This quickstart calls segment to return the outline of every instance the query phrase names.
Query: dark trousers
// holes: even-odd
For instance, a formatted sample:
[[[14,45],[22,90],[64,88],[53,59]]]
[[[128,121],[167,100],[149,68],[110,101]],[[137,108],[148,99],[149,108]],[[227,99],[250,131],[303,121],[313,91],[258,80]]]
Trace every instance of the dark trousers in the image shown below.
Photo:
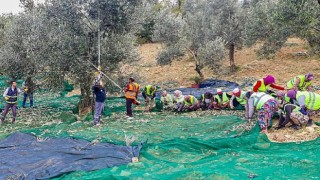
[[[16,118],[16,114],[17,106],[16,104],[9,104],[7,102],[3,112],[2,113],[1,121],[4,121],[8,112],[11,107],[12,111],[12,115],[13,117],[12,121],[14,122]]]
[[[30,93],[29,95],[26,93],[24,93],[23,104],[22,102],[22,107],[25,107],[26,105],[27,98],[29,97],[30,103],[30,107],[33,107],[33,93]]]
[[[133,99],[128,99],[127,97],[126,102],[127,116],[132,117],[133,116],[132,111],[132,105],[134,101]]]

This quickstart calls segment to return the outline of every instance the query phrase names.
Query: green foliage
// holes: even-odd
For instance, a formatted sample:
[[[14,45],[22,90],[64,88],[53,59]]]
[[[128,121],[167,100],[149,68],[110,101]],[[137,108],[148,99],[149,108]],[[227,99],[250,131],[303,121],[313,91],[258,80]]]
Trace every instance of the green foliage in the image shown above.
[[[320,23],[319,14],[320,16],[319,5],[316,0],[305,1],[284,0],[282,1],[259,1],[252,6],[249,11],[249,18],[246,24],[246,45],[251,46],[257,42],[263,42],[263,46],[258,51],[258,55],[263,58],[272,58],[277,51],[283,46],[289,37],[296,36],[307,40],[311,48],[311,52],[315,53],[319,53],[319,38],[314,27],[318,27]]]

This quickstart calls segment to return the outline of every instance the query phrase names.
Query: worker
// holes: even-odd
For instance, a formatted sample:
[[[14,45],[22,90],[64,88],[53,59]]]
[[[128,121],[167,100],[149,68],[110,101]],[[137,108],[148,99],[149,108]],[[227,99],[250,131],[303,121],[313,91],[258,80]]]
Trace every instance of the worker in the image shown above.
[[[312,73],[308,73],[305,75],[300,75],[295,77],[290,80],[287,84],[288,89],[293,89],[297,91],[310,91],[312,86],[312,81],[314,77]]]
[[[129,77],[129,82],[124,89],[124,91],[126,99],[126,103],[127,117],[129,120],[133,119],[132,106],[132,104],[139,105],[140,105],[140,103],[137,99],[138,93],[139,95],[140,89],[139,84],[135,83],[135,79],[131,77],[130,79]]]
[[[217,105],[217,101],[216,103],[214,95],[210,92],[206,92],[206,93],[201,95],[201,97],[200,97],[198,102],[197,109],[201,109],[200,108],[203,110],[214,109],[220,109]]]
[[[162,91],[161,97],[160,100],[163,106],[163,110],[172,110],[174,108],[173,97],[172,95],[167,93],[167,91]]]
[[[232,92],[232,96],[233,95],[230,100],[230,108],[233,109],[237,108],[238,107],[246,109],[247,107],[247,101],[250,96],[250,92],[248,95],[248,92],[240,90],[239,88],[235,88]]]
[[[147,85],[144,89],[143,93],[142,91],[142,96],[144,97],[145,101],[145,109],[146,107],[145,111],[150,111],[155,105],[156,88],[155,86],[151,85]]]
[[[248,121],[251,122],[253,117],[254,111],[258,109],[258,123],[260,127],[261,133],[268,133],[267,129],[270,124],[272,118],[274,114],[277,110],[277,102],[275,98],[270,95],[263,92],[254,92],[256,93],[252,93],[248,101],[248,107],[246,111],[246,116],[248,117]]]
[[[13,80],[13,81],[10,82],[10,86],[12,87],[8,87],[5,91],[3,95],[4,99],[5,99],[6,103],[4,110],[2,113],[1,120],[1,124],[3,123],[10,108],[11,108],[12,112],[12,119],[11,123],[14,124],[16,119],[16,112],[17,108],[18,94],[22,93],[22,91],[18,88],[17,87],[17,82]]]
[[[253,91],[256,92],[264,92],[269,94],[273,94],[274,92],[269,89],[270,87],[278,90],[284,90],[284,88],[280,86],[275,85],[275,78],[273,76],[269,75],[265,76],[267,77],[261,79],[256,82],[255,83],[253,87]]]
[[[225,108],[230,107],[230,103],[229,103],[232,96],[233,95],[231,95],[226,92],[222,92],[222,90],[221,89],[217,89],[217,95],[215,95],[215,99],[217,103],[217,106],[221,109]]]
[[[26,107],[26,103],[28,97],[30,101],[30,107],[33,107],[33,98],[35,86],[35,84],[32,80],[31,77],[29,77],[23,82],[22,87],[24,92],[24,96],[22,106],[24,108]]]
[[[94,124],[95,126],[99,126],[101,122],[101,116],[105,106],[105,102],[107,97],[106,93],[106,89],[103,87],[103,83],[100,79],[99,81],[95,83],[95,84],[92,88],[94,94],[96,98],[95,99],[95,107],[94,120]]]
[[[198,101],[195,97],[191,95],[188,95],[184,97],[184,100],[182,106],[177,110],[180,112],[184,110],[187,111],[192,111],[197,110]]]
[[[184,96],[180,90],[176,90],[175,92],[174,90],[174,95],[173,99],[174,105],[174,110],[176,110],[180,109],[183,104],[184,98]]]
[[[301,91],[289,90],[287,94],[288,97],[292,99],[297,101],[297,103],[300,107],[306,111],[310,119],[309,120],[307,124],[307,126],[311,126],[312,124],[312,118],[320,112],[320,95],[312,92],[305,91]]]
[[[297,130],[301,128],[301,125],[307,123],[309,119],[309,118],[306,111],[298,106],[294,104],[285,104],[282,108],[281,106],[281,111],[279,115],[280,117],[278,127],[276,127],[277,130],[283,128],[284,128],[290,121],[291,125],[290,127]]]

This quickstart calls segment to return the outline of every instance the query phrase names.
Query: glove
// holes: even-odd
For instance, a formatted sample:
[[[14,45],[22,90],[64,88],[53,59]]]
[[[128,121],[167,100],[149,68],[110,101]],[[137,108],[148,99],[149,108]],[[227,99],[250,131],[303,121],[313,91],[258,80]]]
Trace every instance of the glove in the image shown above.
[[[5,97],[5,99],[7,102],[10,98],[9,97]]]

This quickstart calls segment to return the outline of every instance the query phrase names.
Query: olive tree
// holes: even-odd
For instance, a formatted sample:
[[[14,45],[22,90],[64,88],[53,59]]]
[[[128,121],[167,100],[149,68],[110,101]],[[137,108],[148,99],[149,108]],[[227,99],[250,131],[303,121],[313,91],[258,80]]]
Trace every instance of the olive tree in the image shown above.
[[[246,21],[245,33],[246,35],[246,43],[249,47],[253,45],[257,42],[263,42],[262,46],[257,53],[260,57],[267,58],[273,58],[275,53],[283,46],[289,37],[295,36],[307,40],[311,48],[311,52],[315,53],[319,53],[320,36],[317,27],[320,27],[319,10],[320,6],[316,0],[305,0],[299,1],[285,0],[277,1],[257,1],[249,10],[248,21]]]

